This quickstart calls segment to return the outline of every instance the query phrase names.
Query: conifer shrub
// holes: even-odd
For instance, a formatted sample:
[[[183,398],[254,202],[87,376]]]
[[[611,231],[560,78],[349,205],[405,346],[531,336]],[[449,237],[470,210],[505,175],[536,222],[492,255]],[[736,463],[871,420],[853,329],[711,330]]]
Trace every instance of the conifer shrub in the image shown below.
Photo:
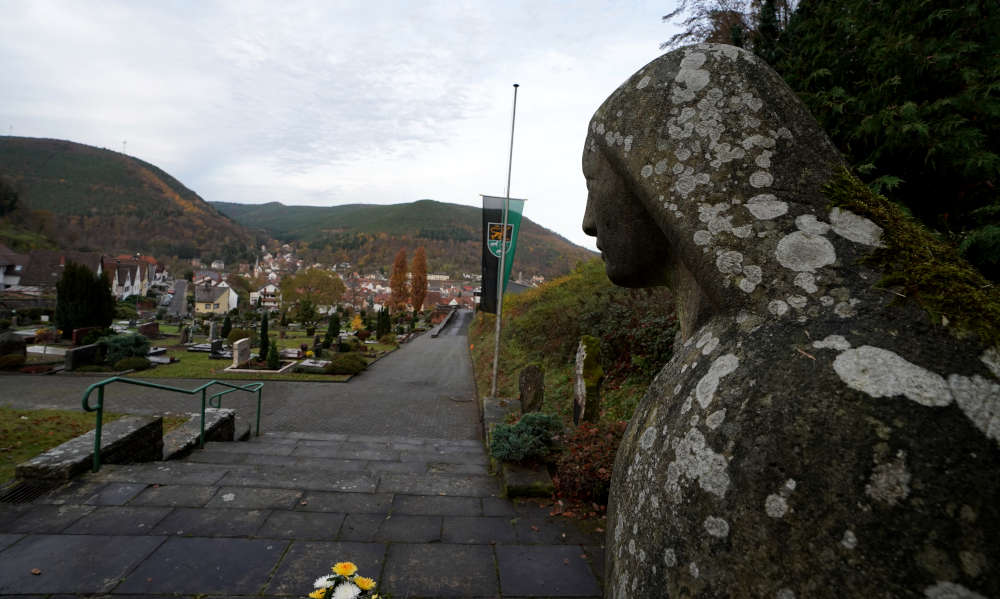
[[[557,461],[556,472],[554,479],[557,494],[560,498],[572,501],[591,502],[606,505],[616,453],[627,425],[627,422],[618,422],[595,424],[584,422],[565,440],[562,453]]]
[[[391,333],[387,333],[379,338],[379,343],[386,345],[398,345],[398,339],[396,335]]]
[[[114,370],[119,372],[129,370],[145,370],[150,368],[152,364],[148,359],[143,357],[134,356],[121,359],[114,363]]]
[[[331,356],[330,364],[325,367],[327,374],[354,375],[364,371],[367,367],[367,362],[358,352],[349,352],[347,353],[339,353]]]
[[[514,425],[498,424],[493,428],[490,449],[492,457],[498,460],[517,463],[536,462],[545,459],[553,450],[555,443],[554,437],[562,428],[562,424],[558,416],[537,412],[532,412],[522,416]]]
[[[104,352],[105,360],[108,364],[116,364],[124,358],[133,357],[145,357],[149,351],[150,343],[148,339],[142,335],[132,334],[125,334],[106,337],[102,337],[99,342]]]
[[[276,343],[272,341],[269,345],[269,348],[266,359],[268,369],[275,370],[280,369],[280,364],[279,355]]]

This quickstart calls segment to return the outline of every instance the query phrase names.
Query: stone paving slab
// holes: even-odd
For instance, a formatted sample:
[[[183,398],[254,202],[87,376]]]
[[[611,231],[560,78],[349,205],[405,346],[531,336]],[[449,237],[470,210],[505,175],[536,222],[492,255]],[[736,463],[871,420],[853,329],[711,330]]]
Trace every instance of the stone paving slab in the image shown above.
[[[275,573],[266,590],[270,595],[291,595],[303,597],[313,590],[312,583],[318,577],[329,573],[333,564],[340,561],[351,561],[357,565],[362,576],[374,578],[380,583],[379,575],[382,570],[384,557],[386,552],[386,545],[377,543],[339,542],[307,542],[297,541],[292,544]],[[398,595],[400,599],[404,596]]]
[[[213,486],[195,485],[159,485],[148,487],[131,501],[129,505],[134,506],[138,505],[180,507],[178,506],[195,507],[204,506],[216,493],[218,488]]]
[[[292,445],[282,444],[250,443],[240,443],[210,442],[205,445],[205,451],[230,453],[249,454],[288,455],[296,448]]]
[[[483,475],[470,475],[462,477],[442,475],[385,474],[380,477],[378,489],[381,492],[417,495],[440,495],[488,497],[497,495],[499,489],[495,478]]]
[[[424,545],[408,544],[394,544],[389,547],[387,562],[381,583],[382,589],[395,597],[484,597],[497,596],[499,591],[493,552],[490,546],[437,544]]]
[[[60,532],[82,517],[94,510],[95,506],[87,506],[71,505],[67,506],[39,505],[32,508],[23,513],[20,517],[4,526],[2,532],[15,533],[33,533],[37,534],[56,533]]]
[[[340,541],[374,542],[382,523],[388,518],[388,515],[376,514],[348,514],[345,519],[341,527],[339,537]]]
[[[228,471],[236,468],[232,466],[228,469],[220,469],[218,465],[210,464],[201,464],[183,461],[161,462],[151,464],[109,465],[102,466],[101,472],[89,474],[89,479],[98,482],[125,482],[132,483],[210,485],[217,483]]]
[[[589,597],[600,596],[601,592],[593,575],[586,557],[579,547],[523,546],[497,546],[496,551],[501,590],[504,595],[534,597]]]
[[[277,510],[272,512],[265,522],[258,530],[256,535],[267,538],[274,538],[308,540],[321,540],[332,541],[337,539],[346,514],[331,512],[294,512]]]
[[[304,496],[296,506],[296,510],[307,511],[320,511],[350,513],[354,514],[363,513],[384,515],[389,513],[393,500],[393,495],[385,493],[351,493],[339,492],[307,491]]]
[[[278,562],[290,542],[283,540],[264,539],[184,538],[175,537],[168,539],[116,588],[115,592],[140,594],[171,593],[221,593],[239,595],[257,593],[264,585],[270,572]]]
[[[0,594],[19,593],[107,593],[136,565],[163,543],[164,538],[147,536],[45,535],[31,535],[0,553]],[[39,575],[32,575],[31,571],[37,567],[43,572]]]
[[[373,539],[378,542],[433,543],[441,541],[442,516],[392,515],[383,520]]]
[[[164,519],[173,509],[168,507],[139,507],[105,506],[97,508],[85,517],[81,518],[62,532],[66,534],[117,535],[145,535],[150,533],[158,523]]]
[[[167,536],[171,535],[191,537],[252,537],[271,513],[265,510],[211,509],[203,508],[176,508],[155,527],[152,534]]]
[[[37,499],[34,503],[39,503],[61,505],[65,504],[104,505],[124,505],[148,486],[141,483],[98,483],[76,480],[54,490]]]
[[[221,479],[220,484],[230,486],[270,487],[311,490],[341,491],[366,493],[375,491],[378,480],[365,472],[328,473],[320,477],[315,471],[303,470],[294,470],[278,467],[264,467],[249,471],[230,471]]]
[[[211,508],[272,509],[292,509],[302,497],[302,491],[291,489],[281,489],[250,487],[222,487],[204,507]]]
[[[444,517],[443,523],[442,541],[446,543],[463,544],[514,544],[518,541],[515,531],[509,519],[504,517]]]
[[[474,497],[459,497],[416,495],[408,495],[396,494],[392,501],[392,514],[430,515],[478,516],[482,514],[482,504],[480,498]]]
[[[24,537],[24,535],[18,534],[0,534],[0,551],[13,544]]]

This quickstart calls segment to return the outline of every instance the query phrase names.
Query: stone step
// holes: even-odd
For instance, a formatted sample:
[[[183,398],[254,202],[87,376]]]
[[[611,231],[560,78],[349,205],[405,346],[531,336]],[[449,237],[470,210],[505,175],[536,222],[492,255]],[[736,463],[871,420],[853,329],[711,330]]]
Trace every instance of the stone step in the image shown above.
[[[489,462],[482,448],[475,449],[463,446],[445,446],[407,445],[405,441],[396,441],[389,444],[345,441],[324,441],[302,440],[292,443],[258,442],[252,440],[246,443],[207,443],[205,450],[217,453],[318,458],[336,460],[351,460],[480,465],[485,467]],[[253,461],[248,458],[244,462]]]
[[[198,447],[201,430],[201,414],[192,414],[188,421],[163,436],[162,460],[174,460],[182,458]],[[206,441],[221,441],[230,442],[234,440],[236,428],[236,414],[235,410],[207,408],[205,416],[205,435]]]

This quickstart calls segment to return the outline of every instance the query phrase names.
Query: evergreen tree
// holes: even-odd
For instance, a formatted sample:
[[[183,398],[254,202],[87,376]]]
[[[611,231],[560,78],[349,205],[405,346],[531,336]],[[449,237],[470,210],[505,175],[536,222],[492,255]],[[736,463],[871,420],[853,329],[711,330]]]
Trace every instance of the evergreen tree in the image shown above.
[[[422,246],[415,251],[413,261],[411,265],[411,276],[410,302],[413,307],[414,313],[418,312],[422,309],[427,290],[427,261],[425,248]]]
[[[277,370],[280,368],[280,361],[276,343],[272,340],[270,340],[266,360],[268,369]]]
[[[339,339],[340,323],[339,313],[334,312],[330,317],[327,332],[326,332],[323,344],[325,348],[328,348]]]
[[[115,301],[112,295],[106,273],[98,276],[86,266],[67,260],[62,274],[56,284],[57,297],[55,315],[55,320],[65,339],[71,337],[73,329],[91,326],[106,328],[110,326],[115,311]]]
[[[777,4],[776,0],[762,0],[757,18],[757,26],[753,43],[753,52],[772,66],[778,58],[778,47],[781,30],[779,22]]]
[[[221,330],[221,338],[226,339],[230,333],[232,329],[232,323],[230,315],[227,314],[224,320]]]
[[[259,336],[260,342],[260,350],[259,355],[265,358],[268,354],[270,340],[268,334],[268,315],[266,310],[262,315],[261,319]]]

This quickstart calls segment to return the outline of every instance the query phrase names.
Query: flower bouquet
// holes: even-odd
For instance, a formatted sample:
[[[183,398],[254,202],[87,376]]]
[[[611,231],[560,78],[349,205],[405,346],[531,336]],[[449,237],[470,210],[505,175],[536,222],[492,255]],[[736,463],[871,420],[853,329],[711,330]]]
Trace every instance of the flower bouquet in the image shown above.
[[[374,593],[376,584],[374,579],[359,576],[357,572],[357,566],[351,562],[338,562],[332,568],[332,574],[319,577],[314,583],[315,590],[308,595],[312,599],[349,599],[364,598],[379,599],[379,595]]]

